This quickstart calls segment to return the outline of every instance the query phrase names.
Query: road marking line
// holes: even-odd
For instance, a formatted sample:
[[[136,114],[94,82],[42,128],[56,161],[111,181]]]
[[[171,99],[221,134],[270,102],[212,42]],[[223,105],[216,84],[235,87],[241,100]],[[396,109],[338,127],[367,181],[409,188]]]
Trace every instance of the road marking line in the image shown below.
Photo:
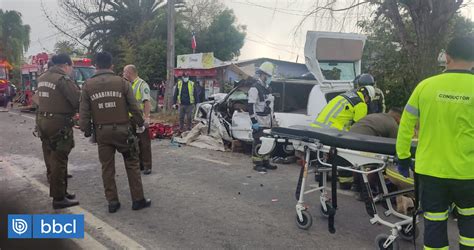
[[[217,160],[210,159],[200,156],[192,155],[194,156],[190,156],[193,158],[202,160],[218,164],[229,166],[232,164],[228,163]]]
[[[8,112],[8,113],[17,115],[27,118],[34,120],[35,120],[35,117],[31,117],[31,116],[24,115],[20,113],[9,111]]]
[[[146,248],[124,234],[114,228],[91,213],[85,209],[79,206],[63,209],[69,213],[76,214],[84,214],[84,219],[86,223],[90,226],[94,228],[102,228],[101,232],[108,238],[113,242],[119,246],[124,249],[144,249]],[[81,248],[86,249],[107,249],[105,246],[96,240],[89,234],[85,232],[85,236],[84,239],[76,239],[75,241]],[[29,183],[39,190],[44,193],[49,194],[49,188],[37,180],[27,175],[26,172],[18,168],[15,168],[15,171],[9,171],[21,178],[25,178]],[[13,169],[11,165],[4,161],[4,162],[9,169]]]

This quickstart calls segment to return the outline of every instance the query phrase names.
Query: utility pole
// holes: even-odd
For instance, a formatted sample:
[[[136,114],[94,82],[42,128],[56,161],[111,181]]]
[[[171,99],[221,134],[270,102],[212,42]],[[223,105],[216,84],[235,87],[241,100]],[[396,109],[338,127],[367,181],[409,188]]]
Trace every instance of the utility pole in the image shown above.
[[[165,111],[170,111],[173,103],[174,76],[175,56],[175,0],[168,0],[167,3],[167,82],[166,86],[165,93],[164,107]]]

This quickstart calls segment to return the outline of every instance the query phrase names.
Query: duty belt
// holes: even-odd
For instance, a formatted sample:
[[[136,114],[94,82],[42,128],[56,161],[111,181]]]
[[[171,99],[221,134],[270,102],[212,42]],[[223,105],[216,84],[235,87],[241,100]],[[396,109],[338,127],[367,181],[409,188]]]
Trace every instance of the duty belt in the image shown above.
[[[48,117],[61,116],[71,118],[69,117],[73,117],[73,114],[62,113],[58,113],[44,112],[40,112],[42,111],[38,112],[38,114],[39,116]]]
[[[105,127],[110,127],[114,129],[116,129],[118,127],[123,126],[127,126],[127,127],[131,125],[128,123],[122,123],[118,124],[114,123],[112,124],[98,124],[95,126],[99,129],[101,129]]]

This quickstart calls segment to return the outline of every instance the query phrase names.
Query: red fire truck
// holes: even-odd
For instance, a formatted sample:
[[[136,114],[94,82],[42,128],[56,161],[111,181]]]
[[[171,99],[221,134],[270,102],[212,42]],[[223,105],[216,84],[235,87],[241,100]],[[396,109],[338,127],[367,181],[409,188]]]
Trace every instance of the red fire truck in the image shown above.
[[[45,53],[41,53],[31,57],[31,64],[24,64],[21,68],[21,92],[19,100],[20,103],[23,104],[25,110],[34,110],[33,99],[34,93],[37,87],[37,79],[47,68],[47,64],[51,57],[52,56]],[[94,73],[95,69],[92,65],[91,59],[87,58],[72,58],[73,66],[73,75],[70,77],[75,81],[77,85],[81,88],[85,80],[91,77]]]
[[[95,73],[95,67],[92,66],[92,62],[91,59],[87,58],[72,58],[74,72],[73,79],[77,82],[78,86],[82,88],[83,83]]]
[[[0,59],[0,107],[6,107],[11,97],[10,75],[10,71],[12,70],[12,67],[7,60],[3,59]]]

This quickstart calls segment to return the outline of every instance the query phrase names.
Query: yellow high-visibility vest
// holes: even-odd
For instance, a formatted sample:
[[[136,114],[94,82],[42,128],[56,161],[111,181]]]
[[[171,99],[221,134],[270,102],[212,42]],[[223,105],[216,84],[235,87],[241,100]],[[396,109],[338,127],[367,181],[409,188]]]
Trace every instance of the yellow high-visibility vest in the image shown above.
[[[188,90],[190,99],[190,103],[193,104],[195,103],[194,92],[194,82],[188,80]],[[177,84],[178,91],[177,102],[179,104],[181,104],[181,93],[183,84],[182,80],[179,80]]]
[[[335,128],[335,129],[348,131],[352,124],[352,122],[356,122],[358,121],[367,115],[367,105],[364,101],[364,97],[361,92],[357,92],[352,94],[352,99],[356,100],[349,100],[342,95],[340,95],[332,99],[323,109],[313,123],[309,124],[313,127],[320,128]]]
[[[140,90],[142,86],[144,81],[142,79],[138,78],[137,79],[136,78],[132,84],[132,88],[134,93],[135,98],[139,104],[141,110],[143,111],[144,107],[144,105],[142,101],[141,102],[142,96],[142,94]]]
[[[398,132],[396,148],[399,159],[405,159],[412,156],[410,150],[416,124],[420,123],[418,143],[416,151],[416,173],[439,178],[462,180],[474,180],[474,75],[471,71],[447,70],[446,72],[426,79],[417,85],[406,105],[402,115]]]

